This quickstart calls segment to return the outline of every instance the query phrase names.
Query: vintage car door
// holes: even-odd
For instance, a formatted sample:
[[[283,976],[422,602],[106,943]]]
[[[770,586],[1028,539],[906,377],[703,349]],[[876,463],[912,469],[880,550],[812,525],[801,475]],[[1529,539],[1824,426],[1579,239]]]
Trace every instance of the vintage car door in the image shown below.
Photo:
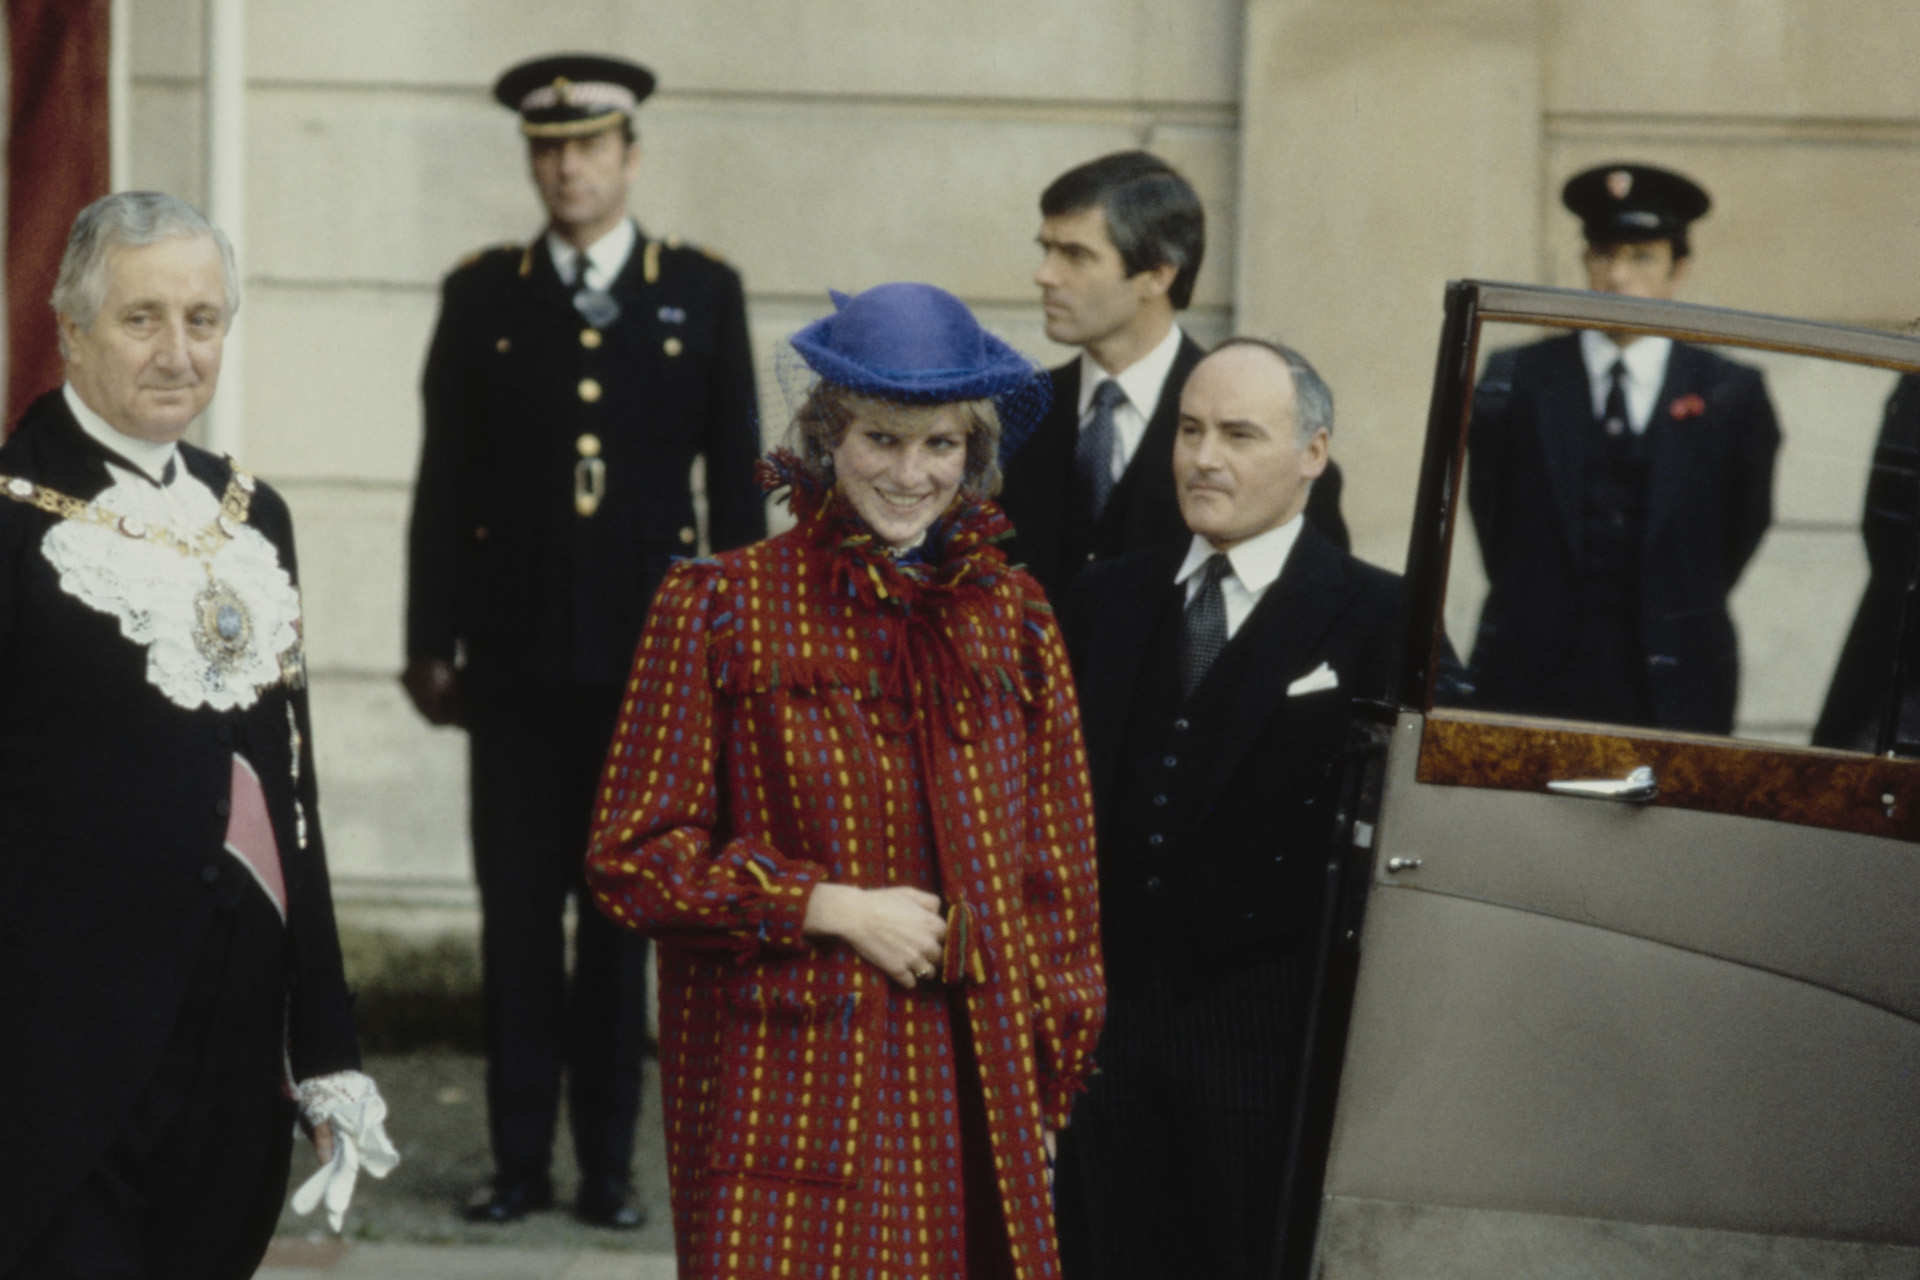
[[[1914,444],[1882,409],[1920,364],[1920,341],[1906,336],[1588,293],[1468,282],[1450,286],[1408,575],[1412,620],[1402,693],[1357,728],[1347,853],[1331,867],[1329,933],[1278,1274],[1354,1278],[1920,1276],[1920,762],[1900,712],[1913,610]],[[1475,685],[1476,628],[1486,583],[1467,510],[1469,425],[1490,353],[1580,328],[1675,337],[1761,369],[1781,431],[1770,528],[1732,596],[1742,666],[1736,727],[1725,735],[1558,719],[1488,704]],[[1842,750],[1809,746],[1846,644],[1863,727]],[[1863,607],[1862,503],[1872,484],[1868,520],[1895,527],[1896,564],[1879,609]],[[1675,403],[1669,431],[1703,406]],[[1445,659],[1444,635],[1466,666]]]

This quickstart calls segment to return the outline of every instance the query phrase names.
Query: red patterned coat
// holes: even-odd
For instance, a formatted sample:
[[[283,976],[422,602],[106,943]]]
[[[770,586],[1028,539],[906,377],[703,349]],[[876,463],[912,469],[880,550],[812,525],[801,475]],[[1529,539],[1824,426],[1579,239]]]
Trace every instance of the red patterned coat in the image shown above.
[[[603,912],[659,940],[661,1055],[677,1249],[682,1277],[820,1277],[869,1280],[1008,1274],[1037,1280],[1058,1275],[1041,1129],[1062,1127],[1087,1072],[1104,1013],[1090,799],[1075,699],[1061,637],[1038,586],[991,545],[1008,527],[993,505],[963,502],[929,533],[930,564],[902,567],[878,548],[837,497],[797,492],[798,529],[736,552],[674,566],[651,607],[600,791],[587,875]],[[844,944],[802,937],[811,886],[824,880],[864,887],[911,884],[940,894],[950,922],[943,980],[904,991]],[[990,1223],[994,1187],[1008,1246],[967,1258],[967,1216]],[[966,1114],[984,1118],[984,1136],[969,1136]]]

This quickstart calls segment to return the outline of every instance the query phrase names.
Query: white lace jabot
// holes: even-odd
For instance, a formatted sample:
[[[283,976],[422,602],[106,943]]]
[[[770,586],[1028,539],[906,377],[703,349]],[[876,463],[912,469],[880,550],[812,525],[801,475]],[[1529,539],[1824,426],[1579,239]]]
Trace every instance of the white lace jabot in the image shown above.
[[[1,478],[7,496],[64,515],[45,535],[41,551],[59,575],[61,589],[90,608],[117,618],[124,637],[148,649],[147,678],[164,696],[182,708],[228,710],[253,705],[262,690],[284,680],[298,684],[302,669],[299,596],[272,543],[243,517],[253,480],[237,471],[228,510],[203,482],[183,471],[163,489],[113,467],[116,483],[86,504],[17,479]]]

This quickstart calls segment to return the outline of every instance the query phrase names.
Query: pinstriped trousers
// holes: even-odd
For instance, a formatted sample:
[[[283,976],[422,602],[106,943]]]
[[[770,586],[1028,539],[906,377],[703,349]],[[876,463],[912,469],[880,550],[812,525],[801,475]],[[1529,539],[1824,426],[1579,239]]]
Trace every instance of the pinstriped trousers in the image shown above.
[[[1172,1277],[1251,1280],[1267,1275],[1279,1210],[1291,1086],[1298,1068],[1300,999],[1288,961],[1268,960],[1224,974],[1200,978],[1174,977],[1156,963],[1134,980],[1110,986],[1107,1020],[1097,1056],[1099,1067],[1061,1139],[1062,1234],[1065,1280],[1168,1280]]]

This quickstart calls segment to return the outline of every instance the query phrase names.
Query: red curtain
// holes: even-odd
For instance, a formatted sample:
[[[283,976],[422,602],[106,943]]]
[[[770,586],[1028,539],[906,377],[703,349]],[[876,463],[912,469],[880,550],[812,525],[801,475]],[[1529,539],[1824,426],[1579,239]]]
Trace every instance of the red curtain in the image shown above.
[[[33,398],[61,383],[62,369],[49,299],[70,226],[80,209],[110,189],[109,71],[111,0],[7,0],[10,82],[5,263],[8,350],[5,422],[10,429]]]

